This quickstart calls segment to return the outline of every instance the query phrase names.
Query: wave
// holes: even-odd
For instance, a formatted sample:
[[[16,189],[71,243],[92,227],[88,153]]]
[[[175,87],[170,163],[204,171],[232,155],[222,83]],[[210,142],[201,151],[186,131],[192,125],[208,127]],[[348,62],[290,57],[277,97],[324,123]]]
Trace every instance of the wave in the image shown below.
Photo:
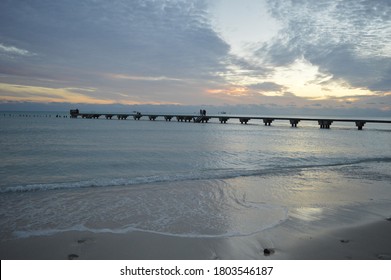
[[[156,230],[152,230],[139,228],[131,226],[120,228],[113,229],[111,228],[91,228],[84,225],[76,225],[68,228],[60,229],[27,230],[22,230],[13,232],[13,236],[18,239],[27,238],[37,236],[50,236],[54,235],[73,231],[84,232],[88,232],[100,234],[108,233],[115,234],[125,234],[133,232],[139,232],[162,235],[166,236],[186,238],[226,238],[231,237],[250,236],[261,232],[267,230],[271,229],[285,222],[288,218],[287,209],[285,212],[285,218],[277,220],[272,223],[266,225],[260,226],[254,228],[250,231],[230,231],[222,233],[211,234],[191,232],[175,233]]]
[[[5,187],[0,189],[0,193],[7,193],[30,192],[69,189],[101,187],[129,186],[159,183],[202,180],[218,180],[231,179],[241,177],[260,176],[283,175],[290,172],[297,172],[301,170],[316,168],[346,166],[370,163],[391,163],[391,157],[373,157],[375,158],[339,159],[329,159],[331,162],[323,163],[316,163],[302,164],[307,159],[278,158],[273,160],[275,162],[284,162],[284,165],[279,165],[278,163],[270,164],[270,167],[266,167],[262,169],[232,169],[234,168],[200,170],[192,172],[165,174],[161,175],[126,178],[104,179],[98,179],[73,182],[45,183],[39,184],[31,184]],[[293,164],[287,165],[286,163],[291,161]],[[300,164],[294,164],[298,162]]]

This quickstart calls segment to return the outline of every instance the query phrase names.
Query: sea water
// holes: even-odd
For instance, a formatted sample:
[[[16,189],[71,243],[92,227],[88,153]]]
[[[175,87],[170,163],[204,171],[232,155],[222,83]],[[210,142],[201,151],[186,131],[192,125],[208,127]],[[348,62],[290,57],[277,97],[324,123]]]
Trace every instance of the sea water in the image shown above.
[[[252,235],[293,220],[298,220],[297,229],[315,222],[351,222],[370,217],[382,217],[391,214],[391,124],[367,124],[361,132],[351,123],[334,123],[330,129],[320,129],[316,122],[302,122],[294,129],[285,121],[275,121],[269,128],[255,119],[244,125],[233,119],[224,124],[213,121],[206,123],[167,122],[160,118],[155,121],[142,120],[71,119],[64,113],[0,113],[0,240],[52,234],[74,230],[97,232],[109,232],[121,234],[133,231],[141,231],[192,238],[207,238]],[[352,215],[359,208],[359,214]]]

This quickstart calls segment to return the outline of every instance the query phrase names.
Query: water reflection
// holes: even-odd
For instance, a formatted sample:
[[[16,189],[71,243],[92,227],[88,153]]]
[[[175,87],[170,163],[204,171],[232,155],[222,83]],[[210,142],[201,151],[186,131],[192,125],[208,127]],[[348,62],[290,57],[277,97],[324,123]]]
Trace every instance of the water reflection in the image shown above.
[[[302,207],[304,208],[297,208],[292,210],[290,214],[290,216],[304,221],[310,222],[317,221],[322,219],[324,214],[324,209],[322,208],[306,207]]]

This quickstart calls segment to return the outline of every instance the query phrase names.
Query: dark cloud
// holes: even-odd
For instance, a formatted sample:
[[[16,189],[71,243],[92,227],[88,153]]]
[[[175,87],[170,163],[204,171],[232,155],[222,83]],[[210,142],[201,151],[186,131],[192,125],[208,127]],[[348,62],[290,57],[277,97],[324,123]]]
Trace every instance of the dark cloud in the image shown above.
[[[352,52],[353,46],[345,45],[339,45],[328,51],[327,54],[318,52],[317,50],[308,49],[306,52],[306,57],[313,63],[320,66],[320,70],[325,72],[332,73],[335,79],[342,78],[349,82],[352,86],[359,87],[366,87],[372,90],[379,90],[379,86],[375,85],[379,83],[384,84],[383,72],[391,70],[391,60],[384,59],[376,57],[368,58],[359,57]],[[391,84],[388,84],[388,89],[391,89]]]
[[[249,88],[254,90],[268,92],[276,92],[284,90],[285,88],[284,86],[277,84],[273,82],[265,82],[261,83],[255,84],[249,86]]]
[[[99,71],[136,73],[142,75],[157,75],[193,77],[198,75],[223,69],[223,58],[229,50],[229,46],[219,38],[209,25],[205,13],[205,3],[201,1],[124,1],[118,0],[109,2],[97,0],[58,1],[41,0],[37,1],[1,1],[0,6],[0,42],[16,44],[22,49],[30,50],[39,55],[45,63],[61,65],[76,66],[83,69]]]

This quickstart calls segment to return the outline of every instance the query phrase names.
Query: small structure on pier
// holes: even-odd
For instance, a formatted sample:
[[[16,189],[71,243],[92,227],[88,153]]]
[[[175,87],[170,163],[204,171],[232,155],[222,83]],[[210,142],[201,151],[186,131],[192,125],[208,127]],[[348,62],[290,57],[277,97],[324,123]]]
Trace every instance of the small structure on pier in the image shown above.
[[[73,110],[70,110],[71,119],[72,118],[77,118],[79,114],[79,110],[77,109]]]
[[[135,114],[133,116],[134,120],[140,120],[140,119],[142,116],[143,115],[139,112],[135,112]]]

